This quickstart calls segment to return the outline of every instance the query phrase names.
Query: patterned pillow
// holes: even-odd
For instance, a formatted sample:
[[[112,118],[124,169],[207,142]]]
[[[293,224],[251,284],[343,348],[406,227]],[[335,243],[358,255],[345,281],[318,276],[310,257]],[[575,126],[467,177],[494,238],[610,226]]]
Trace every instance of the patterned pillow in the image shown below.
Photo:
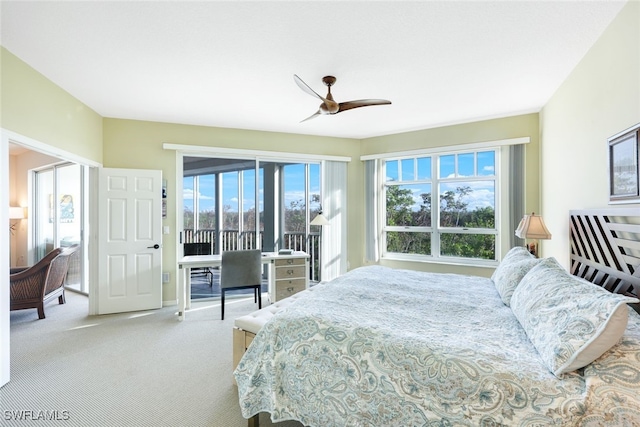
[[[529,337],[544,362],[553,374],[557,376],[585,366],[600,356],[619,341],[625,330],[628,319],[628,304],[639,300],[618,294],[611,293],[600,287],[570,274],[553,258],[546,258],[528,272],[514,292],[511,301],[511,309]]]
[[[532,268],[541,261],[532,255],[523,247],[514,247],[507,253],[496,269],[491,277],[498,292],[504,304],[509,306],[512,295],[521,280],[528,272]]]

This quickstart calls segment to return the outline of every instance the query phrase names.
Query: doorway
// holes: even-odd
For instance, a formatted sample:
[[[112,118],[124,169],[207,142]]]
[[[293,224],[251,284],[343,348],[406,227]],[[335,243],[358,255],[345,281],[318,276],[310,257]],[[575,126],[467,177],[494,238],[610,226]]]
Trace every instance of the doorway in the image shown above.
[[[72,259],[66,285],[67,289],[89,295],[89,275],[85,236],[88,222],[88,175],[90,166],[78,162],[71,156],[66,159],[48,154],[45,146],[41,151],[38,145],[32,146],[12,141],[8,144],[9,157],[10,205],[24,208],[24,219],[16,221],[16,229],[11,236],[11,252],[10,267],[21,267],[33,265],[55,248],[80,244],[81,250]]]

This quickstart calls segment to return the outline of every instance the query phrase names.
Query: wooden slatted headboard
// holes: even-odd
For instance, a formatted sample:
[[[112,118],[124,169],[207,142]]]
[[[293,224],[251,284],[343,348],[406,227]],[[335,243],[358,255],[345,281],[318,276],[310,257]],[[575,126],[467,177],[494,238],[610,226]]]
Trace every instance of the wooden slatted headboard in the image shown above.
[[[640,208],[631,209],[625,208],[616,208],[593,210],[576,210],[570,211],[571,274],[585,279],[599,285],[612,292],[619,293],[634,297],[640,296]],[[632,304],[633,308],[640,313],[640,304]]]

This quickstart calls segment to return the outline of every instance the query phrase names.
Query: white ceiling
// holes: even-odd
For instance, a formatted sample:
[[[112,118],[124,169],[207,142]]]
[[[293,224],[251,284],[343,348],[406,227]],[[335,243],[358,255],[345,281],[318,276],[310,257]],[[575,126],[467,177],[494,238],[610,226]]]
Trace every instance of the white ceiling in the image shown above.
[[[98,1],[1,1],[1,45],[101,115],[107,117],[341,137],[363,138],[471,121],[539,111],[627,1],[504,1],[359,1],[353,2],[297,1],[272,2]],[[294,72],[322,96],[327,92],[320,79],[327,74],[338,77],[332,92],[337,101],[371,98],[390,99],[393,105],[364,107],[299,123],[317,110],[320,101],[301,91],[293,81]]]

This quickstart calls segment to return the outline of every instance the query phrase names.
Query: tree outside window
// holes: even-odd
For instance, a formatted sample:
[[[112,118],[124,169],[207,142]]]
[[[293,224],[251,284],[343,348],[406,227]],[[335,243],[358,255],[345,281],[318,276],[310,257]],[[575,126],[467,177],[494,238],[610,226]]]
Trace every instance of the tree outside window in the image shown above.
[[[385,223],[383,230],[385,235],[383,253],[408,254],[436,258],[461,258],[495,260],[498,235],[496,227],[496,195],[495,150],[486,151],[388,160],[384,162],[385,178]],[[434,190],[437,197],[432,196]]]

